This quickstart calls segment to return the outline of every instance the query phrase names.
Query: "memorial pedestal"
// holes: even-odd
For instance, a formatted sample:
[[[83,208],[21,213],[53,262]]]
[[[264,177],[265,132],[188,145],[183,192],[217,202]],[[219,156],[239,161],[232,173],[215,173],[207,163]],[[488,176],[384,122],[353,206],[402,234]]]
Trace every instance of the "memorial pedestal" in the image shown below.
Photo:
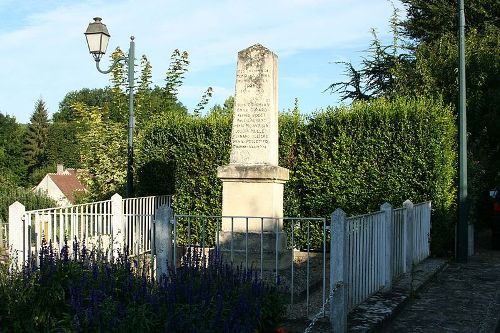
[[[286,251],[286,236],[283,230],[283,196],[284,184],[289,178],[289,170],[278,166],[278,69],[277,56],[259,43],[239,52],[238,56],[231,142],[230,165],[218,167],[217,174],[223,183],[222,216],[233,216],[233,218],[223,218],[220,243],[224,257],[230,256],[236,264],[247,261],[252,262],[261,261],[267,270],[275,269],[278,256],[278,269],[287,266],[286,253],[290,252],[288,267],[291,263],[291,251]]]
[[[291,250],[286,249],[286,234],[283,230],[283,194],[284,184],[289,178],[289,170],[278,166],[266,165],[226,165],[218,168],[218,177],[223,181],[223,216],[235,216],[231,218],[222,218],[222,229],[219,240],[224,258],[231,258],[231,248],[233,261],[237,264],[248,262],[256,268],[260,267],[261,253],[264,269],[269,270],[276,269],[276,259],[280,270],[291,265]]]

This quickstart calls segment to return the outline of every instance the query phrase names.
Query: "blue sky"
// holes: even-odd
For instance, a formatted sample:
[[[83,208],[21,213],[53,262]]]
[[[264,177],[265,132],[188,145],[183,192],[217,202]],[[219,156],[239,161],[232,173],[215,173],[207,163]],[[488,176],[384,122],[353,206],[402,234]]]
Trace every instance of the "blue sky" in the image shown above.
[[[251,0],[176,1],[172,0],[84,0],[0,0],[0,65],[0,76],[3,80],[0,91],[0,113],[16,116],[17,122],[26,123],[33,111],[36,100],[41,97],[46,102],[50,115],[57,111],[59,103],[68,92],[85,88],[100,88],[109,84],[109,76],[98,73],[94,62],[88,51],[83,33],[94,16],[101,16],[111,35],[108,52],[118,46],[128,50],[129,36],[134,35],[136,39],[136,57],[146,53],[153,66],[153,84],[164,85],[164,74],[168,68],[172,51],[177,48],[188,52],[191,63],[179,96],[180,101],[192,110],[208,86],[214,87],[214,95],[209,105],[220,104],[234,92],[237,52],[256,43],[262,44],[278,55],[279,67],[279,110],[293,108],[294,98],[298,98],[301,112],[308,113],[328,105],[339,105],[339,96],[321,92],[330,84],[342,80],[343,66],[331,63],[337,61],[359,62],[371,40],[370,28],[375,28],[383,41],[390,41],[391,37],[388,33],[388,21],[392,11],[391,2],[384,0]],[[108,57],[101,61],[101,67],[108,67]]]

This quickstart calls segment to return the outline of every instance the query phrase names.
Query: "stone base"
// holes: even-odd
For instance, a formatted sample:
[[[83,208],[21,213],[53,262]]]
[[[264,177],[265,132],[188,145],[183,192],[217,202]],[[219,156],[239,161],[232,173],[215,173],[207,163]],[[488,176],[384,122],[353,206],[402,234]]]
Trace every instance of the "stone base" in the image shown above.
[[[276,263],[279,270],[290,268],[292,262],[292,250],[286,249],[286,232],[281,232],[277,233],[271,232],[258,233],[252,232],[247,233],[237,232],[228,232],[222,231],[219,235],[219,242],[220,250],[224,260],[231,261],[237,265],[241,264],[259,270],[262,262],[263,269],[267,271],[276,269]]]
[[[251,232],[273,232],[277,230],[282,230],[283,204],[283,196],[284,184],[289,177],[289,170],[278,166],[266,165],[226,165],[218,168],[217,176],[223,181],[222,216],[237,216],[243,218],[224,218],[222,221],[222,230],[227,231],[246,232],[246,225],[248,220],[248,230]]]

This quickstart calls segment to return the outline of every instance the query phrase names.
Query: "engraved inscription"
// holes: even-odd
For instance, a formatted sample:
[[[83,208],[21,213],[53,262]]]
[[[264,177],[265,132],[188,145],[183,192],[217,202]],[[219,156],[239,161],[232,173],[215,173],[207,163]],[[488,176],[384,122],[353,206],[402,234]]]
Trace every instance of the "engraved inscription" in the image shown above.
[[[277,124],[273,119],[277,114],[274,91],[275,87],[275,57],[269,50],[262,48],[248,48],[244,54],[239,55],[236,77],[236,86],[232,133],[231,163],[238,163],[277,164],[273,157],[272,149],[277,149]]]

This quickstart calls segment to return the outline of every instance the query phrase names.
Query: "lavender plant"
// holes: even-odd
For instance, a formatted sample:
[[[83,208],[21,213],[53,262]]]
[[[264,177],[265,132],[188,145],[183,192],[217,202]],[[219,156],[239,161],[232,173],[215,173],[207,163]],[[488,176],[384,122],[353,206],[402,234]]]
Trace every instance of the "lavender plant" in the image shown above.
[[[199,251],[188,250],[184,256],[181,265],[156,281],[148,278],[144,270],[137,275],[126,248],[117,258],[109,259],[97,250],[86,248],[84,243],[73,242],[71,252],[67,243],[59,252],[43,240],[36,266],[34,260],[18,272],[9,272],[4,268],[0,275],[0,332],[21,331],[32,332],[45,331],[94,332],[234,332],[274,332],[284,314],[284,300],[275,288],[264,284],[258,277],[257,272],[228,264],[215,250],[204,261]]]

